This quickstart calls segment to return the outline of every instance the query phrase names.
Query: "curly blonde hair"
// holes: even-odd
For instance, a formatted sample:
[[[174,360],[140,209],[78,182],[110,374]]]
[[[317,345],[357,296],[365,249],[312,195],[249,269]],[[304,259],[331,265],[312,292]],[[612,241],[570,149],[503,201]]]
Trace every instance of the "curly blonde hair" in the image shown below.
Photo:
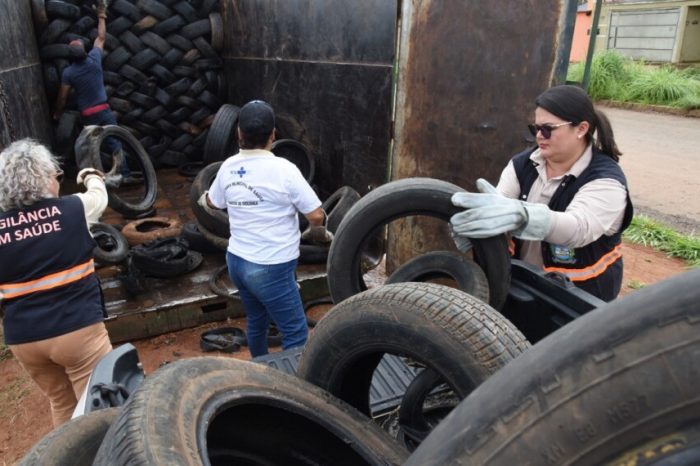
[[[60,171],[60,163],[46,147],[37,141],[27,138],[12,143],[0,153],[0,210],[5,211],[15,208],[23,208],[43,199],[54,197],[49,190],[51,177]]]

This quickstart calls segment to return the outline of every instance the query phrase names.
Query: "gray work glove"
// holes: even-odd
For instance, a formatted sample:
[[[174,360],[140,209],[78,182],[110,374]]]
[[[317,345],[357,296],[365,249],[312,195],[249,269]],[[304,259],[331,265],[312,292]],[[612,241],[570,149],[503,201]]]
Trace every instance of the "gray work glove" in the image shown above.
[[[486,238],[509,232],[514,236],[524,240],[543,240],[549,232],[551,221],[551,212],[547,205],[531,203],[505,197],[484,179],[479,179],[476,186],[481,193],[457,193],[452,196],[452,203],[456,206],[469,209],[451,216],[450,223],[455,234],[469,238]]]
[[[465,253],[469,252],[473,246],[469,239],[465,236],[462,236],[456,233],[455,232],[451,224],[449,225],[450,233],[453,241],[456,247],[460,252]]]
[[[322,225],[318,226],[310,226],[300,235],[302,240],[318,244],[326,245],[332,242],[334,237],[333,233],[326,229],[326,227]]]
[[[201,195],[197,202],[205,211],[211,215],[217,215],[217,209],[210,207],[208,201],[207,203],[208,194],[208,190]]]
[[[80,170],[76,178],[76,182],[79,186],[84,184],[89,176],[96,176],[100,178],[104,183],[105,177],[103,172],[97,169],[93,168],[85,168]]]

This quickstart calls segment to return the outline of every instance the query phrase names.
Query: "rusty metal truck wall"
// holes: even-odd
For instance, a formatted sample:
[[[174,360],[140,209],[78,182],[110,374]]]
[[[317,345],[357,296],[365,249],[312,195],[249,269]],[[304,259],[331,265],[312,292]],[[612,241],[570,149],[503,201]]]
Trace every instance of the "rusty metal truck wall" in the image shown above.
[[[369,185],[376,186],[387,181],[391,113],[392,67],[395,50],[397,3],[393,0],[287,0],[271,1],[236,0],[223,4],[226,29],[224,57],[230,103],[240,105],[256,97],[269,101],[277,112],[279,133],[300,140],[316,155],[316,182],[325,196],[345,183],[366,194]]]
[[[396,140],[393,158],[393,177],[430,176],[453,182],[467,189],[473,189],[475,180],[481,176],[495,182],[511,156],[528,146],[526,125],[532,118],[535,97],[549,86],[561,71],[558,67],[559,49],[569,50],[576,2],[568,0],[493,0],[487,1],[443,0],[403,1],[399,60],[400,68],[397,95]]]
[[[0,32],[2,47],[0,58],[0,150],[15,140],[27,137],[32,137],[48,144],[52,143],[52,132],[49,122],[49,112],[43,88],[42,70],[39,58],[33,26],[29,0],[0,1]]]
[[[531,0],[501,0],[479,1],[451,0],[416,0],[402,2],[402,24],[399,42],[399,63],[394,150],[392,156],[392,179],[422,176],[449,181],[473,191],[476,179],[482,177],[495,183],[512,155],[533,144],[525,126],[532,120],[536,96],[556,81],[563,82],[566,67],[561,66],[562,57],[568,57],[577,1]],[[390,228],[387,266],[389,270],[404,259],[425,251],[452,246],[446,231],[418,218],[411,228]]]

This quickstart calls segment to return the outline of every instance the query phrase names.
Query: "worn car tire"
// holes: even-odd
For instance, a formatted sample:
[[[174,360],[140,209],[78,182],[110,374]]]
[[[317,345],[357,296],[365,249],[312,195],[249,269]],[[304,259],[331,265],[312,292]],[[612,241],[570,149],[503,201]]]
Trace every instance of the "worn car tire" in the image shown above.
[[[94,465],[160,464],[177,465],[216,464],[330,464],[341,466],[363,464],[377,465],[402,464],[408,453],[378,428],[350,407],[300,379],[264,365],[227,358],[202,357],[170,363],[147,377],[143,385],[131,397],[110,429],[97,455]]]
[[[315,173],[315,160],[307,147],[297,140],[289,139],[280,139],[274,141],[270,150],[278,157],[284,158],[294,164],[300,171],[308,183],[312,183]]]
[[[122,233],[118,229],[111,225],[97,222],[90,227],[90,231],[97,245],[93,251],[94,258],[101,263],[106,264],[114,264],[122,262],[127,257],[129,250],[129,243]]]
[[[91,466],[107,431],[119,413],[120,408],[108,408],[89,413],[67,422],[49,433],[36,443],[20,462],[19,466]]]
[[[496,374],[467,398],[434,430],[409,459],[406,466],[453,465],[557,464],[561,465],[700,464],[700,393],[697,388],[700,372],[698,357],[700,353],[700,270],[694,270],[638,291],[589,312],[539,342],[512,364]]]
[[[130,161],[138,165],[138,169],[143,175],[145,189],[142,198],[134,201],[123,199],[113,190],[108,190],[108,205],[118,212],[129,215],[137,215],[152,209],[155,203],[157,195],[157,179],[155,170],[148,155],[136,137],[126,129],[115,125],[106,126],[88,126],[83,129],[75,143],[75,151],[78,168],[94,167],[104,171],[100,154],[100,147],[104,138],[110,136],[115,137],[128,146],[133,157]]]
[[[209,189],[217,174],[221,166],[222,162],[216,162],[205,166],[197,175],[193,181],[190,190],[190,205],[197,221],[216,236],[226,238],[230,237],[228,214],[226,210],[216,210],[213,215],[197,203],[202,194]]]
[[[409,216],[420,215],[432,216],[447,222],[452,215],[462,210],[451,203],[451,195],[463,190],[457,186],[441,180],[426,178],[407,178],[382,185],[366,195],[351,208],[339,226],[329,252],[328,269],[329,288],[333,299],[337,303],[367,288],[362,277],[361,266],[364,245],[379,228],[396,219]],[[510,287],[510,260],[505,235],[483,239],[471,239],[475,262],[484,270],[489,283],[490,305],[498,310],[504,304]]]
[[[329,231],[335,233],[343,219],[352,206],[359,201],[361,197],[356,190],[349,186],[343,186],[336,191],[323,202],[322,207],[327,214],[326,227]]]
[[[463,254],[453,251],[434,251],[414,257],[396,268],[386,280],[386,284],[406,282],[424,282],[436,279],[447,278],[454,280],[458,288],[484,302],[489,302],[489,288],[486,276],[481,268]]]
[[[326,390],[366,414],[370,414],[370,389],[375,369],[385,354],[405,357],[436,372],[461,400],[489,377],[529,347],[527,340],[507,319],[486,304],[459,290],[431,283],[401,283],[374,288],[349,298],[334,307],[319,321],[302,354],[297,371],[298,376]]]
[[[236,106],[228,104],[224,104],[219,108],[209,129],[209,133],[204,146],[203,159],[206,165],[224,160],[238,151],[238,144],[236,136],[236,127],[240,109]]]
[[[122,232],[123,236],[127,239],[128,243],[133,246],[153,241],[157,239],[170,238],[180,236],[182,229],[182,224],[178,219],[165,217],[153,217],[136,220],[128,223],[123,227]]]

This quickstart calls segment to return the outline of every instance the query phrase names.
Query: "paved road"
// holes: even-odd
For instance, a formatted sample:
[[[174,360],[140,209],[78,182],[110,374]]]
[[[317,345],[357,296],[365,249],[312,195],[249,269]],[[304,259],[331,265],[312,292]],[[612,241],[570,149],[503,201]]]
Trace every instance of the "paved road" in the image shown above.
[[[620,162],[627,177],[631,195],[637,213],[643,213],[672,226],[683,232],[700,234],[700,119],[653,113],[639,112],[607,107],[600,107],[610,119],[618,146],[623,153]]]

